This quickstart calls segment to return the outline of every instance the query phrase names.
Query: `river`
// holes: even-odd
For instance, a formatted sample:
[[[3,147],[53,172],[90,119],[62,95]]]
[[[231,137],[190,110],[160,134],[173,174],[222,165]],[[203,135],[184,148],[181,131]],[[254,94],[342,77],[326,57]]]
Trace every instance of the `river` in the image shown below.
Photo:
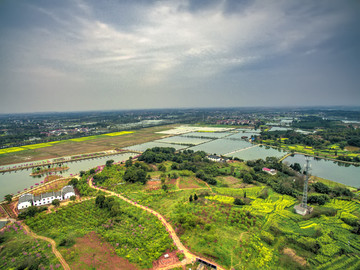
[[[31,186],[35,186],[36,183],[40,183],[44,178],[44,176],[40,177],[32,177],[28,175],[32,172],[32,169],[18,171],[8,172],[0,174],[0,201],[8,194],[17,194],[18,191],[22,191],[26,188],[30,188]],[[117,162],[125,161],[131,156],[138,155],[133,153],[126,153],[98,158],[84,160],[66,163],[62,166],[68,166],[70,169],[61,173],[55,173],[62,175],[66,177],[77,174],[81,171],[85,171],[95,167],[99,165],[105,165],[106,161],[111,159]]]
[[[348,164],[335,162],[330,160],[321,159],[310,157],[311,171],[309,172],[313,175],[340,183],[357,188],[360,187],[360,166],[356,166]],[[295,155],[287,157],[284,161],[290,163],[288,164],[299,163],[303,169],[304,168],[305,160],[305,155]]]

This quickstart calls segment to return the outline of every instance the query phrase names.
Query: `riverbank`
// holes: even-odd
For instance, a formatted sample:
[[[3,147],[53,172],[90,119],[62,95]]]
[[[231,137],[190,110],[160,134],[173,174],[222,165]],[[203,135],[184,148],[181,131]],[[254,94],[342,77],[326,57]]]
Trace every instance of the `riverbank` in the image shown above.
[[[41,166],[49,166],[61,164],[71,162],[81,161],[82,160],[98,158],[102,157],[128,153],[134,153],[141,154],[142,152],[130,150],[126,150],[118,149],[116,150],[112,150],[92,153],[88,153],[80,155],[67,156],[48,160],[43,160],[33,163],[12,164],[11,166],[5,167],[0,167],[0,173],[29,169]]]
[[[30,176],[37,176],[41,175],[40,176],[48,173],[57,172],[62,172],[66,171],[70,169],[67,165],[66,167],[62,167],[50,168],[42,170],[37,171],[30,174]]]

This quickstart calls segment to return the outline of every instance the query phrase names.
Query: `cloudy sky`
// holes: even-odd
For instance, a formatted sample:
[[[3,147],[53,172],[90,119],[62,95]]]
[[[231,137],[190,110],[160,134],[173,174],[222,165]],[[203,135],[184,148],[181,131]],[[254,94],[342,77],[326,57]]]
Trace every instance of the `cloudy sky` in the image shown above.
[[[172,1],[128,0],[52,0],[39,0],[25,1],[1,0],[0,8],[0,113],[24,112],[96,110],[190,107],[293,106],[306,105],[360,105],[360,1],[356,0],[279,0],[270,1],[232,0],[176,0]]]

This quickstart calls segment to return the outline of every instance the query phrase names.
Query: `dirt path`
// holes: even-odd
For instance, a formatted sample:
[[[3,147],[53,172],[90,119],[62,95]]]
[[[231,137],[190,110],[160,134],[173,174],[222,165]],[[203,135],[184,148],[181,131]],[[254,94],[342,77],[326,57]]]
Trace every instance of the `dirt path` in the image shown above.
[[[25,224],[22,221],[22,226],[23,226],[25,231],[33,237],[35,238],[44,240],[50,243],[52,247],[52,250],[55,255],[59,260],[64,269],[65,270],[70,270],[70,268],[69,266],[60,253],[56,248],[56,243],[53,239],[38,235],[31,231],[29,227]]]
[[[210,262],[208,259],[202,258],[193,254],[183,245],[178,237],[175,232],[170,223],[168,223],[164,217],[162,215],[155,211],[145,206],[141,205],[136,202],[130,200],[121,195],[111,191],[99,188],[100,187],[95,187],[92,182],[92,178],[90,178],[88,182],[89,186],[96,189],[103,191],[111,195],[116,196],[130,204],[131,204],[144,210],[154,215],[162,222],[166,229],[169,233],[179,251],[184,253],[185,257],[185,258],[181,263],[181,265],[184,265],[195,262],[197,258]],[[170,269],[175,267],[179,265],[172,265],[160,269]],[[216,264],[212,262],[211,263],[215,265],[216,265],[218,270],[223,270],[225,269]]]

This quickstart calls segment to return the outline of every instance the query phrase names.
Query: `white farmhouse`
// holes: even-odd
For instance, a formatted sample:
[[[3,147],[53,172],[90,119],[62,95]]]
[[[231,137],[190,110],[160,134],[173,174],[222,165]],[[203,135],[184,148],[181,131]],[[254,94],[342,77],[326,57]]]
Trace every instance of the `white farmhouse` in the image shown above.
[[[58,192],[54,192],[44,193],[37,196],[34,196],[34,205],[37,206],[49,204],[53,203],[51,202],[56,199],[63,200],[63,198],[60,191],[56,191]]]
[[[64,200],[66,199],[70,199],[71,196],[75,196],[75,192],[73,186],[69,185],[64,187],[63,187],[62,191],[62,195]]]
[[[29,207],[32,206],[33,198],[33,196],[34,195],[26,193],[28,194],[24,194],[20,196],[18,204],[18,209],[24,209]]]

